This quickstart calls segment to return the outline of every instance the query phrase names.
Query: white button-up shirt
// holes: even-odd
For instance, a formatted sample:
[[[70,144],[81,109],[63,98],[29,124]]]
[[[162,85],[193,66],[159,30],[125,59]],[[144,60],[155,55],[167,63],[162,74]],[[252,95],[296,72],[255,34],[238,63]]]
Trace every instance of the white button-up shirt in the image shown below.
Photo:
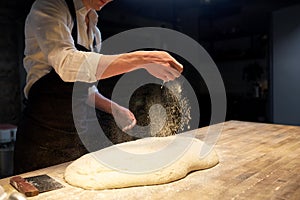
[[[86,52],[78,51],[75,47],[73,39],[71,34],[74,23],[65,0],[36,0],[32,7],[30,12],[26,19],[25,30],[25,51],[24,66],[27,72],[27,79],[24,91],[26,98],[32,85],[39,79],[50,72],[52,68],[59,74],[63,81],[68,82],[82,81],[83,82],[96,82],[96,72],[98,64],[100,60],[101,54],[99,54],[101,45],[101,35],[99,29],[97,28],[98,14],[93,10],[87,10],[84,6],[81,0],[74,0],[75,9],[76,9],[78,37],[77,43],[94,52]],[[88,28],[85,22],[85,18],[87,15],[89,19],[89,26]],[[95,86],[88,91],[97,91]],[[93,46],[94,37],[96,42],[96,46]]]

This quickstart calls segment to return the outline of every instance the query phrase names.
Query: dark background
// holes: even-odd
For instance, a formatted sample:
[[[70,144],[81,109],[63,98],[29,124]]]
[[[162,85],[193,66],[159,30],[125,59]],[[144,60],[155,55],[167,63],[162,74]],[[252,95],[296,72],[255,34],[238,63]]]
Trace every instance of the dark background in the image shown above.
[[[115,0],[99,11],[99,27],[101,31],[103,40],[122,31],[140,27],[162,27],[172,29],[184,33],[195,40],[204,47],[214,60],[223,78],[226,90],[227,100],[227,113],[226,120],[242,120],[259,122],[282,123],[290,123],[278,120],[274,116],[274,103],[273,48],[274,44],[273,23],[272,17],[274,13],[283,9],[299,6],[300,2],[292,0],[163,0]],[[23,31],[25,18],[34,0],[11,0],[9,1],[1,1],[0,6],[0,89],[0,123],[6,123],[17,124],[22,110],[23,89],[25,81],[25,74],[22,63],[24,44],[24,36]],[[209,123],[210,111],[210,99],[204,84],[194,85],[198,98],[202,99],[200,106],[203,112],[202,118],[199,126],[204,126]],[[193,86],[193,79],[200,79],[194,76],[193,67],[186,63],[184,73]],[[293,124],[300,124],[297,118]],[[299,18],[294,20],[299,21]]]

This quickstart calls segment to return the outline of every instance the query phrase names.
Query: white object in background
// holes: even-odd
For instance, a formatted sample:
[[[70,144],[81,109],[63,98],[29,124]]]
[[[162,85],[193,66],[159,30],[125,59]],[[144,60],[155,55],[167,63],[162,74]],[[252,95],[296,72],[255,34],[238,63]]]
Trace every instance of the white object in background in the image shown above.
[[[1,185],[0,188],[0,200],[7,200],[7,195],[4,191],[3,187]]]
[[[11,193],[8,197],[7,192],[6,194],[2,186],[0,186],[0,200],[27,200],[25,196],[22,194],[18,192],[15,192]]]
[[[15,141],[16,139],[17,126],[9,124],[0,124],[0,143],[5,143]]]
[[[22,194],[18,192],[14,192],[11,194],[10,195],[7,200],[27,200],[27,198]]]

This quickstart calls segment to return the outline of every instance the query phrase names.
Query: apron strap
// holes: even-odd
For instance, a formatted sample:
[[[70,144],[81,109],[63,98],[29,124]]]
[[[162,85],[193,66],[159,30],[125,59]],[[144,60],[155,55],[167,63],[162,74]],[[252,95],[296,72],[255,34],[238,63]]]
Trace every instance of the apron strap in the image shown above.
[[[73,0],[65,0],[69,9],[69,11],[72,17],[74,24],[72,31],[72,36],[74,40],[75,44],[77,44],[77,27],[76,12],[75,6]]]
[[[72,36],[74,40],[76,48],[79,50],[86,51],[91,51],[82,46],[78,44],[77,45],[78,38],[77,33],[78,35],[77,26],[76,11],[75,6],[73,0],[65,0],[69,9],[69,11],[72,17],[74,24],[72,31]],[[96,46],[96,39],[94,38],[93,42],[93,46]]]

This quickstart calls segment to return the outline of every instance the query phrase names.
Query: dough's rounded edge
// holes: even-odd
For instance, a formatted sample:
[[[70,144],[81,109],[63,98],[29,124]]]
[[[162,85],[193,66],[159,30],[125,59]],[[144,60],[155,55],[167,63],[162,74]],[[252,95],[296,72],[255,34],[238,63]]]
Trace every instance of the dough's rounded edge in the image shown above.
[[[66,169],[64,174],[64,178],[67,183],[73,186],[78,187],[85,189],[91,190],[95,190],[112,189],[139,186],[153,185],[164,184],[176,181],[181,179],[185,177],[189,174],[195,171],[207,169],[216,166],[219,162],[219,158],[215,150],[213,148],[205,157],[201,159],[197,159],[194,157],[187,162],[182,158],[177,161],[169,166],[155,172],[142,174],[131,174],[107,168],[89,154],[84,155],[70,164]],[[90,167],[86,172],[82,172],[81,165],[90,165],[95,167]],[[195,140],[203,142],[199,140],[195,138]]]

